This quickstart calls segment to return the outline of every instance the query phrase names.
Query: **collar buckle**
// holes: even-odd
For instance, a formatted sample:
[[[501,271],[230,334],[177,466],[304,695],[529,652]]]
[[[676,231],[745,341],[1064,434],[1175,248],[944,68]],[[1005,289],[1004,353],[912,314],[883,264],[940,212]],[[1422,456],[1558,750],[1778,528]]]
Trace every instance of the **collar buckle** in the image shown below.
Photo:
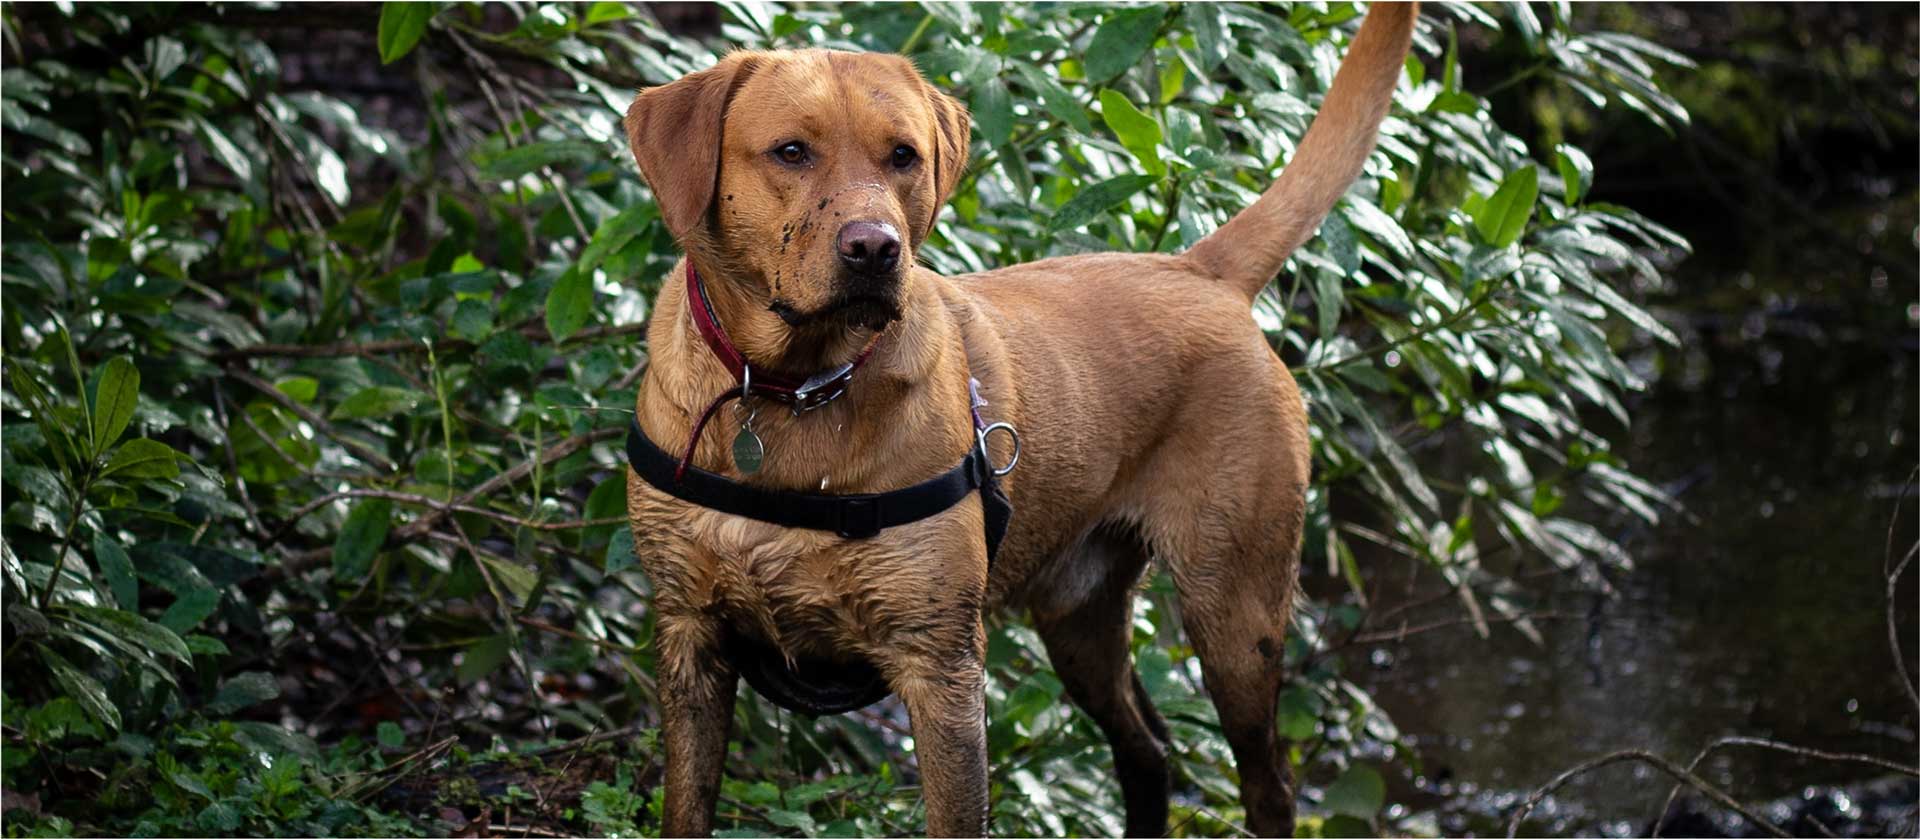
[[[840,397],[845,393],[856,363],[846,363],[832,369],[819,372],[810,377],[793,390],[792,403],[793,411],[796,416],[822,407]]]

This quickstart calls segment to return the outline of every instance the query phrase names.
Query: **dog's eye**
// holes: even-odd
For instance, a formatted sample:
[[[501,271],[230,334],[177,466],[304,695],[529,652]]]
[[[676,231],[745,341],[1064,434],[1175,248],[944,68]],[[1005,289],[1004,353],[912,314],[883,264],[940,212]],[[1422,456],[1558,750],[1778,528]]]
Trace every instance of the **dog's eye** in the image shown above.
[[[810,153],[808,148],[804,143],[793,141],[781,145],[775,148],[772,153],[780,162],[790,165],[803,165],[810,162]]]
[[[905,169],[911,166],[918,158],[917,152],[912,147],[905,145],[899,145],[892,151],[891,162],[896,169]]]

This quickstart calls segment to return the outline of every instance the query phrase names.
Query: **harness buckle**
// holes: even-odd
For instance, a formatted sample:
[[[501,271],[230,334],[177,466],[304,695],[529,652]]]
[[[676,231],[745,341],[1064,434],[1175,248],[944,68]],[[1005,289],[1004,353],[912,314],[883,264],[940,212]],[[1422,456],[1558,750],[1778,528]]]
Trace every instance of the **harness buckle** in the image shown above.
[[[837,535],[843,538],[856,539],[865,539],[877,535],[882,528],[880,498],[870,497],[846,497],[838,503],[839,519]]]

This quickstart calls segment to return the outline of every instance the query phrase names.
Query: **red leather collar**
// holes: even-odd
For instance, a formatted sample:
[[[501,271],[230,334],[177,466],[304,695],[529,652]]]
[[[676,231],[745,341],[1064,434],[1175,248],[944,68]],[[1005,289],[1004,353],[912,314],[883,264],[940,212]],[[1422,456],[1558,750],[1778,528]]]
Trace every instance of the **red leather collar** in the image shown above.
[[[746,358],[728,338],[713,311],[702,280],[689,259],[686,265],[689,306],[693,320],[704,341],[737,383],[745,385],[750,395],[760,396],[791,405],[802,412],[819,407],[842,395],[854,372],[868,360],[878,342],[877,334],[852,362],[822,371],[800,381],[770,370],[750,370]]]
[[[854,373],[868,360],[878,343],[877,334],[853,361],[818,373],[801,380],[772,371],[752,369],[745,357],[726,335],[713,310],[700,277],[690,258],[686,264],[686,279],[690,313],[698,331],[709,348],[727,370],[737,385],[718,395],[697,420],[675,474],[676,482],[685,474],[704,428],[720,407],[731,400],[748,396],[762,397],[791,406],[796,414],[819,408],[843,395]]]

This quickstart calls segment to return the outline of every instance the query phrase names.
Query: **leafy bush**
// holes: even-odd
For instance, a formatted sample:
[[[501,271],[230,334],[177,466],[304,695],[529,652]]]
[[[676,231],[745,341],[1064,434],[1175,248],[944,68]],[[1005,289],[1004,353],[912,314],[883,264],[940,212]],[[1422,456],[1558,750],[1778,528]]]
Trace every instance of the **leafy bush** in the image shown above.
[[[728,46],[902,50],[973,109],[974,161],[923,254],[947,274],[1090,250],[1176,251],[1200,239],[1263,189],[1304,131],[1362,10],[1352,5],[726,6],[719,38],[676,37],[630,3],[386,6],[374,17],[315,6],[7,6],[4,95],[4,387],[5,831],[25,833],[440,833],[502,812],[578,830],[632,833],[658,823],[647,585],[631,562],[619,438],[647,358],[640,338],[650,296],[678,255],[623,147],[618,120],[634,90],[702,67]],[[1532,633],[1515,573],[1541,562],[1598,588],[1629,560],[1594,524],[1615,513],[1653,519],[1666,500],[1610,454],[1599,427],[1628,420],[1621,399],[1643,376],[1609,347],[1626,330],[1670,336],[1615,283],[1659,284],[1651,258],[1686,244],[1630,210],[1587,199],[1594,171],[1579,148],[1530,149],[1491,118],[1480,88],[1457,62],[1456,25],[1497,28],[1543,60],[1530,74],[1671,123],[1686,117],[1652,82],[1652,63],[1683,60],[1626,35],[1569,32],[1564,5],[1545,20],[1515,3],[1497,20],[1475,6],[1430,6],[1380,146],[1364,176],[1254,310],[1311,401],[1316,472],[1307,540],[1308,573],[1346,581],[1300,606],[1281,721],[1310,785],[1303,831],[1383,829],[1380,764],[1413,760],[1385,715],[1342,674],[1342,654],[1375,630],[1366,580],[1388,562],[1444,577],[1482,635],[1498,620]],[[744,694],[720,816],[739,833],[913,833],[921,816],[897,703],[811,724]],[[988,651],[996,833],[1116,833],[1118,799],[1099,732],[1062,697],[1031,631],[996,618]],[[1139,606],[1135,648],[1147,689],[1171,721],[1178,754],[1177,834],[1223,834],[1238,817],[1228,753],[1158,579]],[[562,798],[473,779],[506,770],[567,775],[577,765],[613,767]],[[587,737],[610,763],[542,761],[555,741]]]

